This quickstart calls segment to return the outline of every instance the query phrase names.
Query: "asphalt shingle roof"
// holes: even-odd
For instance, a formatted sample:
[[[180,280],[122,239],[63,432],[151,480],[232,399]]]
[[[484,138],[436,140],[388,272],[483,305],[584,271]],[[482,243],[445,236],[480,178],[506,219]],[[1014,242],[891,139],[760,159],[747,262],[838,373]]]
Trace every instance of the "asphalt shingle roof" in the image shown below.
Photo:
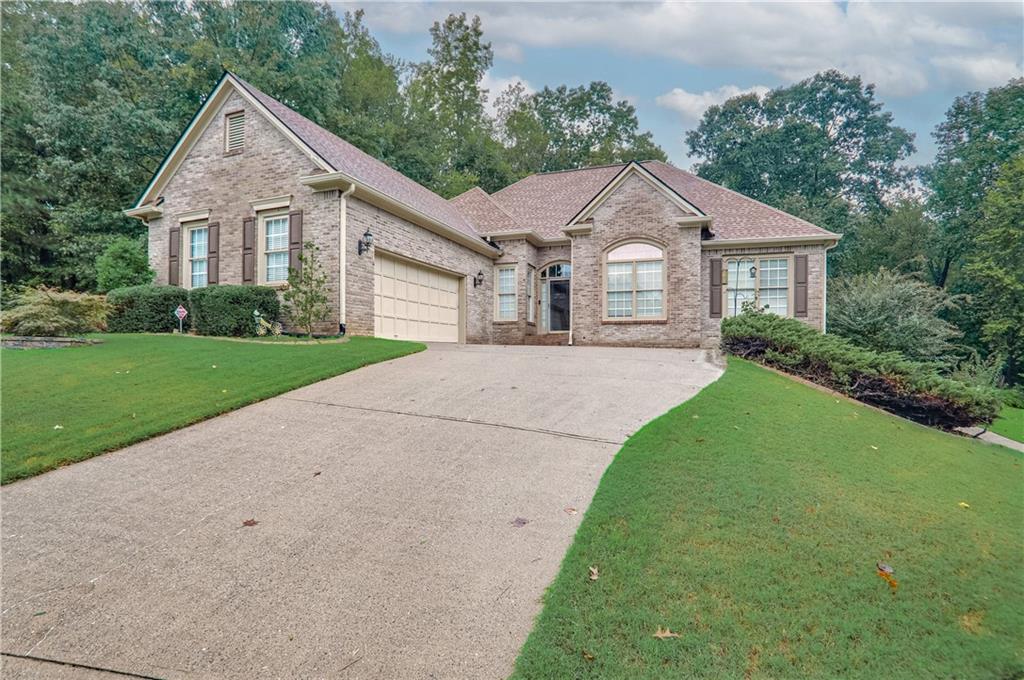
[[[421,185],[296,112],[232,73],[232,77],[298,137],[338,172],[343,172],[363,184],[418,211],[426,216],[475,238],[481,237],[455,205]]]

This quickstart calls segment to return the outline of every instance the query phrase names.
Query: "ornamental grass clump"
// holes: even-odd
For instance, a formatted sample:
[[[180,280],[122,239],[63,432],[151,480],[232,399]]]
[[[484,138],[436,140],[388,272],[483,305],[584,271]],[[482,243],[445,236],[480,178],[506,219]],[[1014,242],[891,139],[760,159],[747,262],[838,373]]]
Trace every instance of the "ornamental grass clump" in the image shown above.
[[[885,410],[926,425],[947,429],[990,423],[999,412],[999,401],[994,390],[971,386],[940,376],[933,365],[910,361],[897,352],[878,352],[860,347],[843,338],[823,334],[800,321],[762,313],[745,313],[722,322],[722,348],[731,354],[783,370]]]

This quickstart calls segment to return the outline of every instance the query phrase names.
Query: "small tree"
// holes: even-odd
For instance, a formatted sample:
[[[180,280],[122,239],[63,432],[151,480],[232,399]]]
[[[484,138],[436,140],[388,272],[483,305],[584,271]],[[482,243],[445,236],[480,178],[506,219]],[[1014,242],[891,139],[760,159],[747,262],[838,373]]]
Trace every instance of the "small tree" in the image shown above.
[[[154,271],[149,267],[147,253],[140,240],[127,237],[116,237],[96,260],[97,288],[100,292],[107,292],[116,288],[148,284],[154,279]]]
[[[306,241],[299,256],[300,269],[289,268],[288,287],[284,293],[284,298],[288,306],[289,315],[293,323],[306,330],[308,336],[312,337],[314,324],[326,320],[330,312],[328,301],[327,276],[319,260],[320,248],[311,241]]]

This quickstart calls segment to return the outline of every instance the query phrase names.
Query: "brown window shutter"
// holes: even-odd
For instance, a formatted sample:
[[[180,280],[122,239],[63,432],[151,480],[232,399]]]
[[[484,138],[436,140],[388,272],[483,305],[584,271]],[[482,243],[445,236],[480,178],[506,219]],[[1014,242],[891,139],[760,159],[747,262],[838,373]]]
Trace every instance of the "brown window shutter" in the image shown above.
[[[219,223],[215,222],[208,224],[207,283],[211,285],[219,283]]]
[[[710,318],[722,318],[722,258],[711,258],[710,263]]]
[[[251,284],[255,283],[255,243],[256,237],[255,218],[249,217],[243,220],[243,246],[242,280],[243,284]]]
[[[302,253],[303,241],[302,227],[303,219],[302,210],[289,212],[289,267],[298,271],[301,267],[301,262],[298,256]]]
[[[794,316],[799,317],[808,317],[808,312],[807,285],[808,281],[808,262],[807,255],[797,255],[794,259]]]
[[[180,239],[181,231],[180,226],[174,226],[169,231],[169,247],[168,270],[168,285],[176,286],[180,285],[180,249],[181,251]]]

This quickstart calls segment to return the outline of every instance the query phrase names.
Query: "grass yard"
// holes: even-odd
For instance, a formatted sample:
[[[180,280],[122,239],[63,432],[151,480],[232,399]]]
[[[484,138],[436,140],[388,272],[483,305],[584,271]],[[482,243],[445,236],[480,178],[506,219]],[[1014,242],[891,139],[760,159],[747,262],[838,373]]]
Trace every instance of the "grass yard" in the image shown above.
[[[1016,408],[1005,406],[1000,413],[999,417],[989,428],[991,431],[1019,442],[1024,442],[1024,409]]]
[[[54,350],[2,350],[2,482],[6,483],[134,443],[347,371],[422,350],[422,344],[354,336],[346,343],[300,344],[253,343],[168,335],[109,335],[100,336],[102,345]]]
[[[815,390],[741,360],[731,359],[725,375],[690,401],[644,427],[627,442],[606,472],[516,665],[515,678],[1017,678],[1024,667],[1024,549],[1024,480],[1021,454],[1005,448],[938,432]],[[894,593],[875,570],[879,560],[893,566],[899,587]],[[659,626],[680,637],[654,638]],[[591,565],[599,570],[597,581],[588,578]]]

